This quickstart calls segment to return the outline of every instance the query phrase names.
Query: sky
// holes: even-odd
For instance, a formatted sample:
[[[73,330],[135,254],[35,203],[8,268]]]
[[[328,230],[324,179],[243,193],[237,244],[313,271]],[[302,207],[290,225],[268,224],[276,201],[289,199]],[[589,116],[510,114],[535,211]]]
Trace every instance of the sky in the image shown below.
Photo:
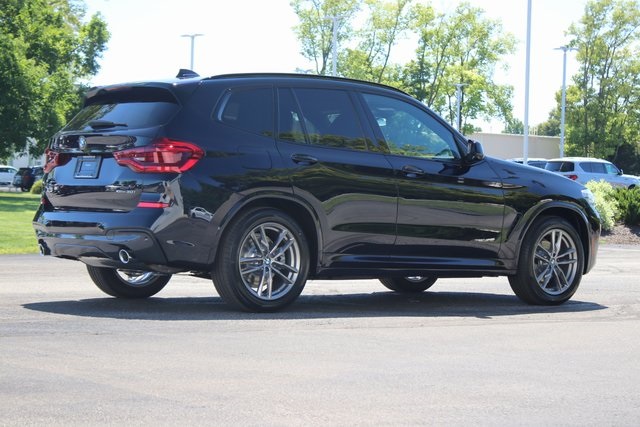
[[[190,68],[190,38],[181,36],[185,34],[204,34],[195,38],[194,70],[204,76],[240,72],[294,72],[298,69],[310,69],[314,66],[300,54],[300,45],[292,29],[299,22],[288,0],[85,0],[89,16],[99,11],[108,24],[111,38],[100,62],[100,72],[89,81],[93,85],[103,85],[123,82],[169,78],[175,76],[179,68]],[[545,121],[555,104],[555,93],[562,87],[562,52],[554,49],[569,42],[565,34],[571,23],[577,23],[583,14],[587,0],[532,0],[531,21],[531,56],[529,96],[529,125],[533,126]],[[487,17],[502,21],[504,30],[513,34],[518,41],[516,54],[505,58],[509,71],[495,70],[495,82],[514,86],[514,116],[524,122],[525,100],[525,63],[527,15],[527,0],[466,0],[473,5],[485,9]],[[405,37],[395,48],[395,62],[403,63],[411,59],[414,43]],[[430,2],[438,12],[453,11],[459,0],[434,0]],[[567,83],[578,68],[574,52],[567,55]],[[485,132],[500,132],[504,126],[496,122],[479,123]]]

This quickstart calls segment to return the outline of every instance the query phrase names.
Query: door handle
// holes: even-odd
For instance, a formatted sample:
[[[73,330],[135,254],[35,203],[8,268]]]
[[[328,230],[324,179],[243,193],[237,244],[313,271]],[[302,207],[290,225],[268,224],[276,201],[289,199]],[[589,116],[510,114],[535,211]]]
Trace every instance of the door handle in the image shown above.
[[[412,165],[404,165],[401,170],[406,176],[410,178],[414,178],[425,175],[425,171],[422,169]]]
[[[318,162],[318,159],[312,156],[304,154],[292,154],[291,157],[292,161],[297,164],[308,166],[308,165],[312,165]]]

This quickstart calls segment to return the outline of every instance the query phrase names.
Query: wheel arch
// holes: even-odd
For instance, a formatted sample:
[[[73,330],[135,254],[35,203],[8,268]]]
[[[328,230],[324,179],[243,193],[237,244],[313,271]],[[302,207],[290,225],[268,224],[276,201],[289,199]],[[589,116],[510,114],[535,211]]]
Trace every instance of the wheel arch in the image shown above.
[[[220,227],[220,231],[217,237],[217,242],[224,241],[228,230],[233,222],[241,215],[247,212],[262,208],[268,208],[278,210],[287,214],[291,217],[300,225],[309,243],[309,253],[310,259],[309,272],[309,276],[315,275],[319,261],[322,245],[321,223],[318,217],[313,210],[297,199],[290,197],[267,195],[259,197],[255,197],[237,204],[226,216]],[[218,243],[213,247],[210,259],[211,266],[213,265],[218,255]]]
[[[583,267],[583,274],[587,273],[590,268],[588,260],[592,258],[591,255],[592,248],[590,243],[589,220],[578,207],[568,203],[562,203],[560,204],[550,204],[543,206],[534,213],[531,216],[519,234],[517,244],[517,253],[519,258],[521,251],[521,247],[526,236],[534,222],[543,217],[559,217],[570,223],[578,233],[583,250],[585,261]]]

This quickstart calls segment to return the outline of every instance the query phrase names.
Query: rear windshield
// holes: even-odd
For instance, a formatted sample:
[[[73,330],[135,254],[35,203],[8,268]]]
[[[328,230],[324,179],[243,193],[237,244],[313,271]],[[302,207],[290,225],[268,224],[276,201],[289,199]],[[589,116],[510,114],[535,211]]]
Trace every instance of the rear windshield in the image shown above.
[[[572,162],[547,162],[545,166],[545,169],[550,171],[559,172],[570,172],[574,171],[574,166]]]
[[[165,124],[179,110],[179,105],[170,91],[161,88],[139,87],[123,87],[98,93],[87,100],[84,107],[67,125],[64,129],[65,131],[82,130],[91,130],[143,128],[153,127]],[[101,126],[96,126],[95,122],[102,122]],[[115,126],[106,126],[109,121]]]

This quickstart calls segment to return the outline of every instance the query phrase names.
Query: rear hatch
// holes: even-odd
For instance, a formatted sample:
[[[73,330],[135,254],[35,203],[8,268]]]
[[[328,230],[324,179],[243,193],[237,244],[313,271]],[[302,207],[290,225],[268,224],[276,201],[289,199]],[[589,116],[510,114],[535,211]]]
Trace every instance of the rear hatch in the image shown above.
[[[202,154],[197,146],[172,139],[163,134],[163,127],[181,110],[180,95],[193,90],[194,86],[175,93],[175,85],[158,83],[111,86],[94,89],[88,93],[83,109],[59,132],[52,139],[47,154],[45,189],[45,202],[50,210],[128,211],[139,207],[162,207],[163,181],[168,180],[167,173],[178,174],[189,168]]]
[[[574,163],[570,161],[548,161],[545,166],[544,169],[564,176],[570,179],[575,181],[579,181],[579,177],[575,169]]]

